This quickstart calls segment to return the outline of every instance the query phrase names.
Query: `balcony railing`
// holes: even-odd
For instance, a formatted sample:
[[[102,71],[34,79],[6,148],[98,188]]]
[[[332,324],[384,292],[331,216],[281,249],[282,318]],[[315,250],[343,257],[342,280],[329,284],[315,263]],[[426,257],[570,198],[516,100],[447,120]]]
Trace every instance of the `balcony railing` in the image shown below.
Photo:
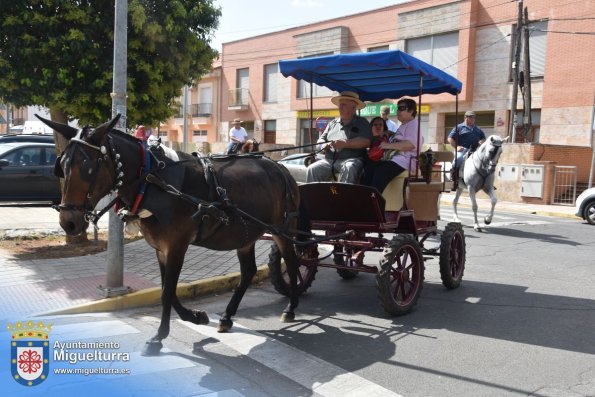
[[[247,109],[249,106],[249,90],[245,88],[240,88],[236,89],[229,89],[229,99],[228,108],[239,109]]]
[[[191,117],[208,117],[212,115],[212,103],[199,103],[190,105],[189,110]],[[183,108],[180,108],[177,117],[182,119],[183,115]]]
[[[211,115],[212,113],[212,103],[198,103],[196,104],[192,104],[191,107],[191,111],[192,117],[207,117]]]

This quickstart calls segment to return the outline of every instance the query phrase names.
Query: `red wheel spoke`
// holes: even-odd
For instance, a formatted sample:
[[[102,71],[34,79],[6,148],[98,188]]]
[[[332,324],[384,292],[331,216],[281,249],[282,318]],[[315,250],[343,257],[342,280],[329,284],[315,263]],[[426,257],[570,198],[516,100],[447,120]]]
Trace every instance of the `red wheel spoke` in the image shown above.
[[[399,301],[399,300],[400,291],[403,295],[404,293],[403,289],[404,287],[402,281],[401,282],[400,277],[396,277],[398,278],[395,278],[393,292],[393,297],[395,301]]]

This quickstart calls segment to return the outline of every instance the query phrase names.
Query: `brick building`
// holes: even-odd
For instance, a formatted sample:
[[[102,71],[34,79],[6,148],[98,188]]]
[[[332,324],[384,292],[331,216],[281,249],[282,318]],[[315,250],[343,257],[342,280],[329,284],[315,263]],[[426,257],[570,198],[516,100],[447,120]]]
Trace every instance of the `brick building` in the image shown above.
[[[308,85],[279,75],[278,60],[332,54],[398,49],[405,51],[457,77],[464,85],[459,98],[459,110],[476,110],[478,123],[487,134],[511,135],[513,123],[516,141],[532,149],[507,145],[501,163],[517,170],[519,165],[547,161],[577,166],[578,182],[588,182],[592,155],[593,137],[592,131],[595,90],[595,25],[593,18],[583,16],[595,15],[595,2],[579,0],[558,1],[548,0],[526,0],[523,5],[528,9],[529,31],[532,129],[525,136],[522,125],[523,98],[519,89],[516,122],[511,121],[513,43],[516,39],[517,2],[497,0],[418,0],[239,40],[223,44],[218,95],[218,114],[209,121],[219,134],[208,133],[211,151],[220,151],[227,139],[230,119],[241,118],[250,135],[268,145],[299,145],[310,143],[310,90]],[[435,148],[443,148],[446,136],[456,123],[454,97],[447,95],[427,95],[422,98],[421,121],[425,141]],[[339,113],[329,100],[333,93],[326,88],[315,86],[313,90],[313,116],[333,117]],[[499,194],[502,198],[513,201],[522,200],[519,171],[515,173]],[[377,116],[381,104],[368,104],[364,116]],[[548,195],[542,193],[541,200],[548,200]],[[395,103],[389,99],[383,103]]]

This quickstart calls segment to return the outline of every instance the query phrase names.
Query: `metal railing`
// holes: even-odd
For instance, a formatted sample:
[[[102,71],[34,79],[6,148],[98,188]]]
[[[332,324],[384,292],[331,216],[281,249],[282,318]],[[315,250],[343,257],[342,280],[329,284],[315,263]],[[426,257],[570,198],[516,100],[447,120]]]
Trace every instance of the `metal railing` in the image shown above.
[[[575,203],[576,197],[577,175],[577,166],[554,166],[554,176],[552,190],[553,188],[552,200],[552,204],[566,205],[573,206]]]
[[[199,103],[190,105],[189,109],[191,117],[208,117],[212,115],[212,103]],[[177,118],[183,118],[183,108],[179,108]]]
[[[235,89],[229,89],[229,102],[228,107],[247,107],[249,104],[249,90],[245,88],[239,88]]]
[[[191,111],[192,117],[207,117],[211,115],[212,113],[212,103],[198,103],[196,104],[192,104],[191,107]]]

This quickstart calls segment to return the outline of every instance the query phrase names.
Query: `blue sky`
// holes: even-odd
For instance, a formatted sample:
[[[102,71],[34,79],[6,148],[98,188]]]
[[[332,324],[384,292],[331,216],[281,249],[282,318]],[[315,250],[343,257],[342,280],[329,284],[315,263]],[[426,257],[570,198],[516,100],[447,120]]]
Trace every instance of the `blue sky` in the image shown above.
[[[405,0],[374,0],[370,1],[338,0],[256,0],[249,1],[229,0],[215,0],[216,4],[222,7],[222,15],[219,28],[212,43],[214,48],[220,51],[222,43],[259,35],[270,32],[282,30],[306,24],[334,18],[405,2]]]

